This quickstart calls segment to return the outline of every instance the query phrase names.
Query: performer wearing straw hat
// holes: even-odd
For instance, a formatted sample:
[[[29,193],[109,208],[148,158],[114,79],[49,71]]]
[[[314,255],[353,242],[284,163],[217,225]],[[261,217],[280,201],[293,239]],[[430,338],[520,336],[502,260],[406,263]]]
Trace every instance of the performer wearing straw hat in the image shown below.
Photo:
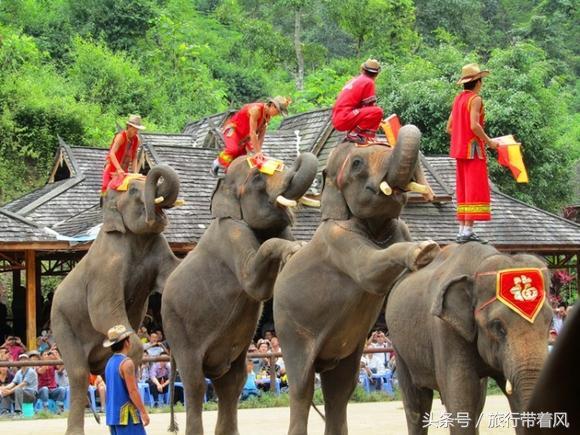
[[[345,139],[360,144],[366,144],[374,139],[383,117],[383,110],[376,105],[375,84],[375,80],[381,69],[379,62],[375,59],[369,59],[361,65],[360,75],[349,81],[343,88],[338,96],[332,111],[332,122],[335,130],[347,132]]]
[[[116,325],[108,330],[106,339],[103,343],[104,348],[111,348],[114,353],[107,363],[105,370],[105,377],[107,385],[106,396],[106,421],[112,435],[146,435],[144,427],[149,424],[150,419],[139,393],[136,378],[136,369],[134,363],[128,355],[132,345],[129,339],[134,332],[123,325]]]
[[[257,154],[261,154],[261,148],[264,140],[266,129],[271,118],[280,114],[284,116],[288,114],[288,107],[292,99],[281,96],[277,96],[268,99],[266,103],[258,102],[245,105],[226,122],[223,128],[223,137],[225,144],[225,148],[214,161],[210,170],[211,175],[217,176],[220,168],[226,170],[234,159],[249,152]]]
[[[140,142],[139,140],[138,131],[145,129],[139,115],[131,115],[126,124],[126,129],[116,134],[111,144],[109,153],[107,157],[102,180],[101,195],[104,195],[114,175],[123,178],[129,170],[137,171],[137,150]]]
[[[464,90],[455,97],[447,125],[447,130],[451,137],[450,156],[456,159],[456,185],[457,219],[459,223],[459,231],[456,238],[457,243],[473,242],[488,243],[484,239],[480,238],[473,230],[474,221],[486,221],[491,219],[490,196],[485,145],[492,149],[497,149],[498,143],[487,135],[484,130],[484,108],[480,92],[483,84],[482,79],[490,74],[488,70],[481,71],[478,64],[468,64],[463,67],[460,79],[456,83],[463,84]]]

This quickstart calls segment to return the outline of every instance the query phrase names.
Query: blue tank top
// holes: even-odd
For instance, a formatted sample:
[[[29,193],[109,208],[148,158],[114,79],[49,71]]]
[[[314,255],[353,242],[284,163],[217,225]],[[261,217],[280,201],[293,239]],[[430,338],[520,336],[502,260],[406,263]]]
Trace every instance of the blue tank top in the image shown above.
[[[138,412],[131,400],[125,383],[120,374],[120,365],[128,357],[124,354],[116,353],[108,360],[105,370],[106,392],[106,422],[108,426],[119,425],[128,425],[130,418],[133,424],[140,424],[140,417]]]

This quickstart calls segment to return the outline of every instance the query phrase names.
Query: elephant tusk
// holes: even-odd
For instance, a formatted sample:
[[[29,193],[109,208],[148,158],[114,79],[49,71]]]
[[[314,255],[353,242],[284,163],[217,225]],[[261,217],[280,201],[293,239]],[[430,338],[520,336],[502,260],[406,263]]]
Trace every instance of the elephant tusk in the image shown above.
[[[162,196],[158,196],[160,197],[155,198],[154,202],[155,204],[159,204],[163,202],[164,201],[164,197]]]
[[[507,395],[511,395],[513,392],[513,388],[511,383],[508,379],[506,382],[505,388],[506,392]]]
[[[388,184],[386,181],[384,181],[380,183],[380,189],[383,193],[384,194],[388,196],[392,194],[392,189]]]
[[[304,196],[299,199],[300,203],[306,206],[316,208],[320,208],[321,204],[320,201],[312,198],[309,198],[305,196]]]
[[[185,201],[182,199],[178,199],[174,202],[173,207],[177,207],[185,205]]]
[[[294,200],[288,199],[281,195],[279,195],[276,199],[276,201],[277,203],[286,207],[295,207],[297,204],[298,203]]]
[[[406,186],[406,190],[423,194],[425,194],[429,193],[429,187],[426,185],[420,184],[415,182],[411,182]]]

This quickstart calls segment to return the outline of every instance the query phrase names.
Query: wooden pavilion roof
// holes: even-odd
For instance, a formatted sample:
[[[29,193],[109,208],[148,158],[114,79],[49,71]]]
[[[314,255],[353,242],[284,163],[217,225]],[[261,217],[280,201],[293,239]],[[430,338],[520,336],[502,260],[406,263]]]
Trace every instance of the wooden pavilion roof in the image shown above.
[[[74,147],[61,141],[53,172],[47,184],[5,205],[0,210],[0,251],[4,247],[48,246],[70,250],[85,250],[102,220],[102,213],[98,205],[102,170],[107,150],[102,148]],[[211,221],[209,206],[215,182],[208,170],[212,161],[216,156],[215,142],[210,138],[227,117],[228,111],[187,125],[183,133],[175,134],[148,133],[142,135],[141,164],[151,166],[164,163],[174,167],[181,180],[181,196],[186,202],[185,206],[167,211],[170,222],[165,234],[175,250],[187,250],[193,247]],[[580,225],[516,200],[493,188],[492,193],[493,221],[478,224],[478,232],[501,250],[554,253],[580,251]],[[454,187],[454,161],[446,156],[421,156],[421,163],[436,194],[435,203],[425,203],[420,196],[412,194],[402,216],[416,240],[432,239],[446,245],[454,240],[457,226],[455,218]],[[266,153],[291,165],[299,151],[312,151],[318,156],[322,170],[330,152],[342,135],[331,129],[329,109],[323,109],[284,118],[279,130],[267,133],[263,148]],[[298,239],[308,241],[319,224],[321,215],[317,209],[303,208],[296,211],[295,234]]]

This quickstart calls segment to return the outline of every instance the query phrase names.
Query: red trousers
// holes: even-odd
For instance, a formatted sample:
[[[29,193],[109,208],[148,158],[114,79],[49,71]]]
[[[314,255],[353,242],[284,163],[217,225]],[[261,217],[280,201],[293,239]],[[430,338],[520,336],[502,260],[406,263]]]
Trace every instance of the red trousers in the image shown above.
[[[457,220],[462,221],[487,221],[491,219],[490,192],[486,159],[456,159],[456,190],[457,212]]]
[[[339,131],[353,132],[363,136],[373,138],[377,131],[383,118],[383,110],[377,106],[368,106],[348,111],[343,111],[335,113],[332,120],[334,128]]]
[[[220,163],[223,167],[227,168],[236,157],[247,154],[247,152],[253,150],[248,136],[244,137],[240,137],[240,136],[234,127],[227,127],[223,133],[223,137],[225,144],[225,149],[221,151],[218,157]]]

